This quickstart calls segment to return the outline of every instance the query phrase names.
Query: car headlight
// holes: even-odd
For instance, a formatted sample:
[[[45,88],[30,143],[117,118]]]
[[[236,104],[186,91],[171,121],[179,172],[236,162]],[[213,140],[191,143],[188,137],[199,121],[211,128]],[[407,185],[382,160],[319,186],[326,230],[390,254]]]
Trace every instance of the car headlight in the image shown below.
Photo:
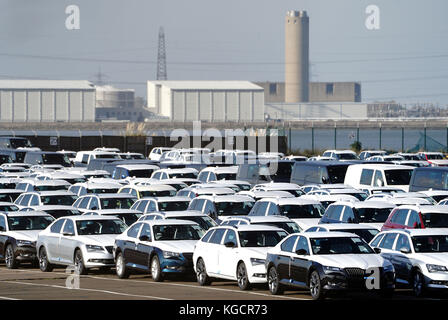
[[[86,245],[86,248],[88,252],[97,252],[101,251],[100,252],[104,251],[104,248],[102,246],[94,245]]]
[[[167,259],[172,258],[176,258],[180,256],[180,253],[167,251],[163,251],[163,257]]]
[[[429,272],[448,272],[448,268],[444,266],[431,264],[427,264],[426,266]]]
[[[251,263],[253,266],[260,265],[264,265],[265,263],[265,259],[251,258],[250,259]]]
[[[20,246],[31,246],[35,245],[35,242],[27,240],[16,240],[17,245]]]
[[[338,272],[342,272],[342,269],[338,267],[328,266],[323,266],[323,269],[325,273]]]

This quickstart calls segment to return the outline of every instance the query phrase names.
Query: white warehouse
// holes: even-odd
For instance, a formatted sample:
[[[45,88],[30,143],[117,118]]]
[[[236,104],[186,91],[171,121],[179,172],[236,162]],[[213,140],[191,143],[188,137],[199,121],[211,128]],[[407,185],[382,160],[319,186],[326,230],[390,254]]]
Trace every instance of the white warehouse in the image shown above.
[[[172,121],[177,121],[181,122],[198,120],[214,122],[234,122],[257,121],[264,121],[264,88],[247,81],[148,81],[147,86],[147,90],[148,108],[153,109],[156,113],[167,117]]]
[[[0,80],[0,122],[53,122],[57,121],[74,122],[95,122],[95,86],[88,81],[79,80]]]

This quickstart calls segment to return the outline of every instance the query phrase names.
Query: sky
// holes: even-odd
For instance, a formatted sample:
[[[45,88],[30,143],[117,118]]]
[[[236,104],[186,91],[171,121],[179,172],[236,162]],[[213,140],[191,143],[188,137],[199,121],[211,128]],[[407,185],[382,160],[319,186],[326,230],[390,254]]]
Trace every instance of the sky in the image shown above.
[[[362,101],[398,101],[404,103],[434,103],[448,106],[448,0],[212,0],[0,0],[0,78],[56,79],[97,80],[100,69],[105,82],[121,88],[134,88],[137,94],[146,98],[146,80],[156,80],[158,35],[161,26],[165,29],[168,80],[225,80],[284,81],[284,18],[287,10],[306,10],[310,18],[310,47],[311,81],[356,81],[362,83]],[[374,4],[380,9],[380,30],[370,30],[365,26],[367,6]],[[66,29],[66,8],[70,5],[78,5],[80,12],[80,30]]]

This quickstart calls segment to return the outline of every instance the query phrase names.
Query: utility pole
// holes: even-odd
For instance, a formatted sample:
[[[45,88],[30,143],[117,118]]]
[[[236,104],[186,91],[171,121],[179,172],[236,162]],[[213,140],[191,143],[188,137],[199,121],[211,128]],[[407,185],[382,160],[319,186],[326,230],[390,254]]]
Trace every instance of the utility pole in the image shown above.
[[[157,65],[157,75],[156,79],[159,80],[167,80],[167,72],[166,59],[165,38],[164,31],[163,27],[160,27],[159,32],[158,50]]]

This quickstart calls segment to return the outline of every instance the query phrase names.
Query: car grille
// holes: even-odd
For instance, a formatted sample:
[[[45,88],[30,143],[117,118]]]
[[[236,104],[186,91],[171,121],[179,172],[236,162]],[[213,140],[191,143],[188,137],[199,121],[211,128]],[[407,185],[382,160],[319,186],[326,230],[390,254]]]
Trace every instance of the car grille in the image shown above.
[[[354,279],[363,279],[365,275],[365,270],[360,268],[346,268],[344,269],[348,277]]]
[[[113,246],[105,246],[105,250],[106,249],[108,253],[112,254],[113,250]]]

